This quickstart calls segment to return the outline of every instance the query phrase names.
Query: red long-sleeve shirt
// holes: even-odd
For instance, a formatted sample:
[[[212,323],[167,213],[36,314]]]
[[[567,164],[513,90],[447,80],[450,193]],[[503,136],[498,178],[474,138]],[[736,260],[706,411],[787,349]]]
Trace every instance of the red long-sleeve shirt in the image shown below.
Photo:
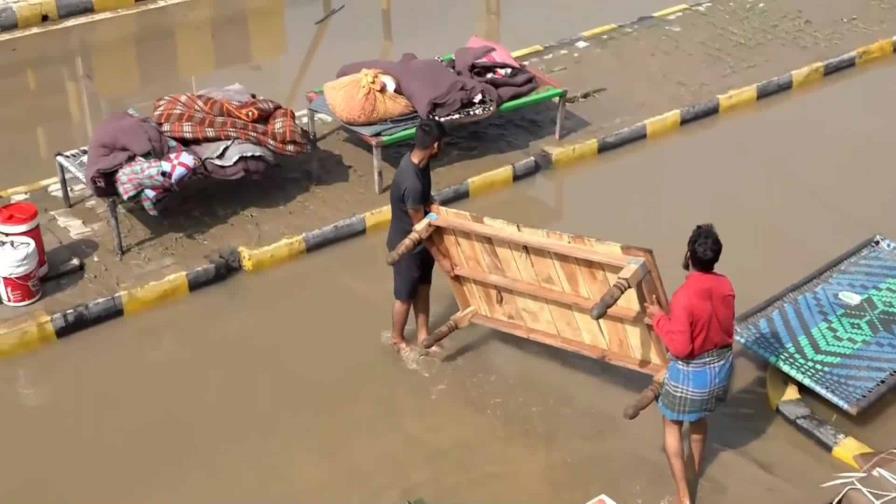
[[[735,294],[733,286],[726,276],[715,273],[691,272],[673,296],[670,303],[670,313],[657,317],[653,322],[653,327],[673,357],[684,360],[692,359],[712,350],[731,346],[733,342],[735,307]]]

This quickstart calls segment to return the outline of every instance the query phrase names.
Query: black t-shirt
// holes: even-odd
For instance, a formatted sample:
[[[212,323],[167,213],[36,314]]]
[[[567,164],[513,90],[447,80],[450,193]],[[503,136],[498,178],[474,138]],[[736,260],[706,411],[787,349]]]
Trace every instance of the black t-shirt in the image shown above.
[[[431,176],[429,166],[419,167],[411,160],[410,152],[402,158],[391,185],[390,196],[390,201],[392,216],[387,239],[387,246],[389,250],[393,249],[412,231],[413,223],[408,213],[408,209],[421,210],[426,210],[432,202],[431,187]]]

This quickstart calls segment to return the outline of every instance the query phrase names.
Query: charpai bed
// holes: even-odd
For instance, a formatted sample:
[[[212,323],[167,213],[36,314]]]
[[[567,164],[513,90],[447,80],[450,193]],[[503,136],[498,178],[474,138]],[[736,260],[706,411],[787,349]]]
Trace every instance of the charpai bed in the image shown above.
[[[883,236],[874,236],[738,318],[736,333],[737,340],[794,379],[854,416],[896,385],[896,244]]]
[[[345,124],[337,119],[328,106],[321,89],[307,92],[308,109],[308,127],[313,141],[316,141],[315,120],[316,114],[323,114],[338,122],[341,126],[357,136],[372,147],[373,160],[374,188],[377,193],[381,193],[384,187],[382,173],[382,148],[413,140],[420,117],[414,114],[370,126],[353,126]],[[568,91],[547,76],[531,67],[525,68],[535,76],[539,87],[527,96],[503,103],[498,109],[498,113],[507,113],[556,100],[557,106],[555,137],[560,139],[565,109],[565,101]],[[472,122],[469,116],[462,110],[442,122],[449,123]],[[452,57],[442,57],[442,62],[449,62]]]

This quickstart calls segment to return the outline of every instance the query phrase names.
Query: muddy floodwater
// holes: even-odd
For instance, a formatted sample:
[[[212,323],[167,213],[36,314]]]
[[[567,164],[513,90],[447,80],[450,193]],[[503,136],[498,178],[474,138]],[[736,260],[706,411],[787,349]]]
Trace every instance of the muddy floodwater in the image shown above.
[[[256,93],[297,107],[304,103],[304,92],[332,78],[339,67],[349,62],[414,52],[423,57],[451,52],[475,33],[499,41],[513,49],[554,41],[603,24],[624,22],[669,6],[670,0],[622,0],[533,2],[525,0],[467,0],[458,2],[369,0],[346,2],[323,0],[193,0],[157,9],[6,40],[0,40],[0,93],[15,100],[5,100],[0,115],[0,156],[5,162],[0,171],[0,187],[27,183],[54,175],[54,153],[87,144],[94,126],[110,113],[131,106],[146,107],[159,96],[240,82]],[[346,6],[324,23],[314,25],[327,12],[342,5]]]
[[[647,382],[644,376],[502,334],[473,328],[450,336],[443,361],[425,360],[421,369],[409,370],[379,339],[389,324],[390,274],[384,263],[384,234],[376,234],[328,249],[266,274],[242,276],[158,311],[116,321],[36,353],[0,363],[0,447],[0,501],[14,503],[181,502],[188,503],[395,502],[422,496],[432,502],[507,502],[582,503],[603,492],[623,503],[659,503],[671,493],[655,407],[631,423],[621,419],[621,407]],[[726,243],[721,269],[732,277],[738,293],[738,310],[745,310],[876,231],[896,237],[891,127],[896,105],[890,98],[896,65],[884,65],[839,78],[823,87],[767,102],[733,117],[689,127],[680,134],[599,158],[591,163],[516,185],[513,189],[459,205],[471,211],[537,226],[590,235],[654,248],[669,290],[684,278],[678,265],[686,236],[695,223],[713,221]],[[700,503],[770,502],[800,504],[823,501],[819,484],[844,467],[767,410],[759,364],[740,349],[731,401],[713,417],[708,468],[699,491]],[[848,421],[831,408],[820,413],[873,446],[893,445],[896,409],[892,393],[859,420]],[[443,321],[455,308],[446,285],[438,276],[433,295],[433,319]]]

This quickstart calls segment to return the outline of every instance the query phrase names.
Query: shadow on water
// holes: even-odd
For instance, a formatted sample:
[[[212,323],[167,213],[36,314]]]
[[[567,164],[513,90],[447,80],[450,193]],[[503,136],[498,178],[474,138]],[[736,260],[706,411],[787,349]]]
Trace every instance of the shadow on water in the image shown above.
[[[169,233],[182,234],[190,239],[226,222],[245,211],[253,208],[274,209],[290,203],[313,186],[329,185],[347,182],[349,177],[349,168],[338,154],[326,151],[316,150],[293,158],[280,157],[278,166],[270,167],[257,181],[247,177],[236,180],[207,179],[191,183],[165,200],[158,217],[151,216],[141,207],[139,201],[126,204],[129,214],[149,230],[150,236],[131,244],[125,244],[129,250],[160,238]]]

